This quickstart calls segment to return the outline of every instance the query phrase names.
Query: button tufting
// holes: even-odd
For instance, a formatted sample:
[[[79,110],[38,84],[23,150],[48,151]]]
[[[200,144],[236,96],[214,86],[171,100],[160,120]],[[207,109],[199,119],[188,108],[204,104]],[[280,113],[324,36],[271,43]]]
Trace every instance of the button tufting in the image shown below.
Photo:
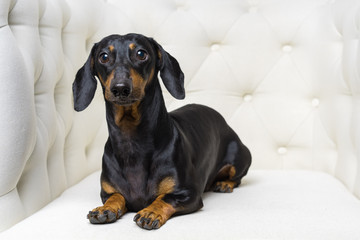
[[[284,45],[282,48],[283,52],[290,52],[294,49],[293,48],[291,45],[287,44],[288,45]]]
[[[220,49],[220,45],[216,43],[215,43],[213,44],[212,44],[210,48],[211,48],[212,51],[218,51]]]
[[[253,98],[251,94],[246,94],[246,96],[245,94],[243,98],[245,102],[249,102],[252,101],[252,97]]]
[[[320,103],[319,99],[318,98],[314,98],[312,101],[312,106],[314,107],[318,107]]]
[[[283,155],[287,153],[287,148],[285,147],[279,147],[278,149],[278,153],[281,155]]]

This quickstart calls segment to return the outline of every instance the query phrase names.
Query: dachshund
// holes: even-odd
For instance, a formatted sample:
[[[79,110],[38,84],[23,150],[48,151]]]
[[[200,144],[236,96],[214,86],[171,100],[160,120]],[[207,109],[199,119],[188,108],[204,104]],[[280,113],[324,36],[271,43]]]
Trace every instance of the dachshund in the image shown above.
[[[108,131],[109,136],[104,148],[101,178],[101,198],[104,205],[91,210],[87,216],[90,222],[94,224],[114,222],[127,212],[137,212],[133,219],[139,227],[149,230],[160,228],[172,216],[195,212],[203,206],[202,195],[205,191],[230,192],[241,183],[241,179],[246,175],[251,164],[251,156],[250,152],[220,114],[211,108],[196,104],[190,104],[171,112],[167,112],[158,76],[158,72],[165,87],[175,99],[185,98],[184,75],[176,59],[163,49],[154,39],[138,34],[128,34],[126,35],[110,35],[95,43],[85,64],[78,70],[73,85],[74,110],[83,111],[93,99],[97,86],[97,78],[101,84],[105,102]]]

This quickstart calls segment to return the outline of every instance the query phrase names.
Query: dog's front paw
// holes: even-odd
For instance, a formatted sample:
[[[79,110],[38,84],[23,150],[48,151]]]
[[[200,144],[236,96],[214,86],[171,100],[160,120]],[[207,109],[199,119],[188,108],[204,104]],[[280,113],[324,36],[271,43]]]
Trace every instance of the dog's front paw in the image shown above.
[[[160,228],[176,211],[170,204],[166,203],[159,198],[158,197],[151,205],[137,213],[134,218],[134,220],[139,227],[149,230],[156,229]]]
[[[92,224],[97,224],[110,223],[114,222],[118,219],[123,215],[122,211],[120,209],[118,210],[117,211],[109,207],[102,206],[94,209],[91,211],[89,211],[89,213],[87,216],[87,217]]]
[[[166,221],[163,217],[157,213],[146,210],[143,210],[141,211],[135,215],[134,220],[139,227],[149,230],[156,229],[160,228]]]

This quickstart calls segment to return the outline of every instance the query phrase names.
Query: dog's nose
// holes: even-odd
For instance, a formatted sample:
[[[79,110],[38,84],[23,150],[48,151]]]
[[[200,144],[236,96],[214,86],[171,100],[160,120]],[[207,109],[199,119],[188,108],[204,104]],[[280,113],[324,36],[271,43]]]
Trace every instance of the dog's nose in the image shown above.
[[[111,92],[115,95],[113,96],[120,97],[128,97],[131,93],[132,90],[130,85],[124,83],[120,83],[115,85],[111,88]]]

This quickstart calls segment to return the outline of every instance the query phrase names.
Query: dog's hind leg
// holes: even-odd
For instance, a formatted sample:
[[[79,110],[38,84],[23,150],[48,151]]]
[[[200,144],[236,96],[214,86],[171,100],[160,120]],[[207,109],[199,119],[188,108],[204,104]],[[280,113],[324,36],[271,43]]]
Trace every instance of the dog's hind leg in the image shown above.
[[[227,150],[225,156],[223,160],[224,164],[218,172],[213,185],[212,188],[214,192],[231,193],[235,187],[239,186],[242,178],[246,175],[251,163],[251,156],[250,152],[245,145],[242,144],[241,141],[231,141],[228,145]]]
[[[240,183],[240,181],[237,181],[233,179],[235,175],[236,171],[234,166],[229,164],[223,166],[220,171],[219,171],[214,184],[213,187],[213,191],[216,192],[228,193],[232,192],[234,188],[238,186]]]

